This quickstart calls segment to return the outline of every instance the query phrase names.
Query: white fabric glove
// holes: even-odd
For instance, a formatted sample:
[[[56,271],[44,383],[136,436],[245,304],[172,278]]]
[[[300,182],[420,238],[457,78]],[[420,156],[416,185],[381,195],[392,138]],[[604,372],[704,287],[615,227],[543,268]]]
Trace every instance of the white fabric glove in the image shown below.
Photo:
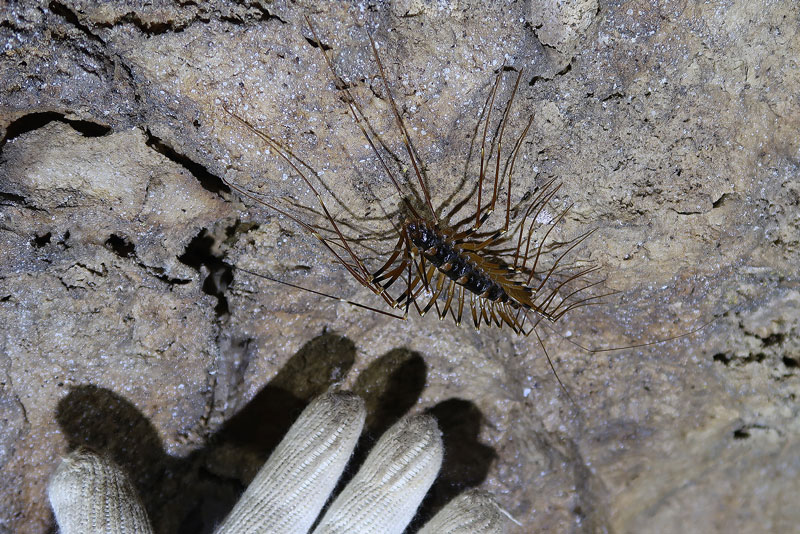
[[[340,477],[361,433],[366,415],[363,400],[350,393],[328,393],[316,399],[306,408],[261,469],[229,515],[217,529],[215,534],[308,533]],[[435,478],[442,463],[443,447],[440,434],[434,418],[422,415],[403,418],[386,432],[375,445],[356,475],[330,506],[314,530],[314,534],[346,533],[355,534],[401,533],[405,529]],[[141,502],[125,473],[108,459],[86,450],[79,450],[66,457],[56,471],[47,490],[61,534],[120,533],[150,534],[152,530]],[[458,496],[425,525],[419,534],[505,533],[510,518],[487,494],[472,491]]]

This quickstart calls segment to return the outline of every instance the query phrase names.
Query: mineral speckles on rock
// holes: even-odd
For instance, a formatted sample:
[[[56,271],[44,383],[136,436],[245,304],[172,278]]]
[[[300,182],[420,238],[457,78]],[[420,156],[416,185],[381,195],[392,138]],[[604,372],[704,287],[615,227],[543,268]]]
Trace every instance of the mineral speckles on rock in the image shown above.
[[[594,21],[599,11],[598,0],[588,0],[565,2],[554,0],[540,0],[530,2],[529,22],[534,26],[537,37],[541,43],[565,55],[573,53],[583,40],[586,30]],[[567,56],[567,60],[571,59]]]

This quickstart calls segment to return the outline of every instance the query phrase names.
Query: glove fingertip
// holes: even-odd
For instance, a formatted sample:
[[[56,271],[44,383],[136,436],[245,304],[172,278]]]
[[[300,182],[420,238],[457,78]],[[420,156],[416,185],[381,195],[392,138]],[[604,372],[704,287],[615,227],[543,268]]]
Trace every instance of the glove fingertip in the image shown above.
[[[501,534],[506,532],[512,522],[519,525],[508,512],[501,508],[495,500],[489,493],[478,490],[470,490],[459,495],[449,503],[440,511],[420,530],[418,534]]]
[[[152,532],[143,506],[128,476],[116,465],[110,459],[81,447],[64,458],[52,477],[48,486],[48,496],[61,533],[66,534],[93,532],[115,532],[148,533]]]

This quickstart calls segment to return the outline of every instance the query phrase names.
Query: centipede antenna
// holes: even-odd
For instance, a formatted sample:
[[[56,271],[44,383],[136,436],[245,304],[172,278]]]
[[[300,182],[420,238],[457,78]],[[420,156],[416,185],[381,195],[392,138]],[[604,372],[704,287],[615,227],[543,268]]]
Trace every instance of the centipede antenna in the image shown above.
[[[247,121],[224,107],[223,108],[228,114],[237,120],[263,140],[270,146],[274,148],[279,155],[294,171],[298,173],[306,184],[316,196],[319,203],[342,244],[352,259],[356,262],[363,277],[369,277],[369,272],[358,257],[351,249],[346,239],[339,229],[334,218],[330,213],[324,201],[319,193],[305,174],[294,162],[291,152],[284,152],[280,144],[269,135],[257,129]],[[248,194],[250,198],[257,199],[252,194]],[[318,235],[313,229],[312,234]],[[262,204],[266,204],[263,201],[259,200]],[[304,226],[308,227],[308,225],[304,223]]]
[[[371,47],[385,88],[397,123],[402,133],[405,146],[415,172],[418,181],[423,192],[425,201],[429,209],[434,222],[438,225],[438,218],[432,204],[430,194],[421,173],[411,146],[411,140],[406,128],[399,113],[386,77],[382,62],[378,53],[377,48],[371,34],[367,32]]]
[[[296,199],[290,196],[285,196],[281,200],[286,204],[299,211],[303,212],[307,212],[317,217],[325,217],[324,211],[315,209],[311,206],[307,206],[301,203]],[[339,220],[340,225],[354,231],[363,233],[367,230],[362,226],[358,226],[354,221]],[[329,227],[318,224],[313,224],[317,231],[335,234],[335,231]],[[384,210],[385,217],[391,224],[393,231],[399,233],[400,229],[388,215]],[[342,205],[346,212],[353,212],[344,202],[337,200],[334,194],[333,199]],[[349,238],[350,242],[359,242],[359,239],[353,238]],[[268,196],[262,193],[256,193],[260,195]],[[383,207],[379,202],[379,207]],[[396,235],[395,232],[390,235]],[[368,189],[369,185],[365,184]]]
[[[477,191],[478,195],[477,200],[477,205],[473,229],[476,230],[481,224],[480,218],[483,183],[485,172],[485,164],[487,163],[485,157],[485,146],[488,129],[496,93],[499,86],[503,71],[505,67],[505,62],[504,62],[496,78],[495,83],[489,97],[486,117],[484,125],[481,147],[481,156],[479,178]]]
[[[557,372],[542,340],[538,333],[534,327],[533,331],[546,357],[548,363],[558,383],[572,404],[578,409],[578,406],[561,380]]]
[[[366,116],[363,112],[347,86],[341,79],[336,72],[320,39],[309,17],[306,14],[305,19],[311,31],[317,46],[320,50],[323,56],[325,62],[334,79],[336,86],[345,92],[348,107],[354,120],[376,156],[387,175],[390,179],[401,198],[414,217],[419,218],[419,215],[409,201],[405,197],[401,188],[393,173],[384,160],[363,124],[359,115],[366,120]]]
[[[500,172],[501,150],[503,137],[509,114],[512,105],[518,88],[522,73],[522,69],[519,69],[516,81],[510,97],[507,103],[501,122],[500,131],[497,146],[497,150],[495,166],[495,175],[492,199],[489,210],[490,211],[494,211],[498,190],[498,183],[500,179]]]
[[[359,272],[350,268],[346,261],[333,249],[330,242],[323,238],[309,225],[288,212],[274,205],[267,203],[250,192],[234,183],[223,178],[224,183],[244,196],[264,205],[276,212],[289,218],[299,225],[319,240],[329,251],[335,258],[337,262],[344,266],[353,277],[363,285],[369,285]]]
[[[352,277],[356,279],[360,284],[370,289],[374,292],[379,295],[391,306],[393,302],[390,296],[386,295],[379,287],[371,283],[368,279],[364,278],[358,270],[353,268],[352,264],[347,263],[336,251],[332,245],[340,246],[339,244],[325,239],[309,225],[285,210],[282,209],[275,205],[268,203],[257,197],[247,190],[228,180],[223,178],[223,182],[230,187],[244,196],[264,205],[295,222],[316,238],[333,256],[336,262],[344,267]],[[324,295],[333,298],[338,298],[327,295]]]
[[[258,273],[235,265],[235,269],[242,271],[254,276],[279,284],[308,292],[316,295],[335,300],[363,309],[378,313],[387,316],[400,319],[405,319],[404,316],[394,314],[390,312],[339,297],[298,285],[282,280],[277,279],[265,274]]]
[[[555,333],[573,345],[591,354],[639,348],[656,345],[684,338],[695,334],[703,330],[718,320],[719,316],[712,319],[689,331],[681,334],[647,342],[618,347],[604,348],[594,349],[583,345],[566,337],[554,330]]]

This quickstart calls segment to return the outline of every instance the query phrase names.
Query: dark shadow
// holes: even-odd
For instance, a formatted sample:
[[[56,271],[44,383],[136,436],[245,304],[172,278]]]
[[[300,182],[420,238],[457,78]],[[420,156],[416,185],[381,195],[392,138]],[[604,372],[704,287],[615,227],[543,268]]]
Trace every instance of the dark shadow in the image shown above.
[[[88,121],[72,119],[68,119],[63,113],[51,112],[36,112],[26,114],[14,120],[7,125],[5,135],[0,141],[0,152],[6,143],[24,134],[41,128],[53,121],[62,122],[71,126],[72,128],[86,137],[100,137],[106,135],[111,131],[110,127],[106,125]]]
[[[391,350],[376,360],[360,373],[352,390],[364,399],[367,412],[364,429],[356,448],[346,468],[333,493],[338,494],[355,475],[375,443],[386,430],[408,412],[418,401],[426,381],[426,365],[421,354],[403,348]]]
[[[208,269],[208,274],[205,278],[202,288],[203,292],[218,299],[214,310],[218,316],[224,316],[229,314],[229,307],[226,292],[233,279],[233,269],[225,260],[224,256],[217,251],[217,240],[205,227],[193,238],[187,246],[184,253],[177,259],[184,264],[200,272],[203,265]]]
[[[364,399],[367,411],[366,434],[373,437],[378,437],[393,424],[397,421],[417,403],[426,383],[426,364],[420,354],[403,348],[392,350],[381,357],[359,374],[352,391]]]
[[[128,473],[141,496],[156,533],[163,534],[183,533],[188,534],[211,533],[230,510],[265,460],[310,400],[326,391],[349,371],[355,359],[355,345],[349,339],[331,334],[323,334],[307,343],[290,359],[277,376],[211,438],[207,446],[183,459],[173,458],[165,453],[161,439],[153,426],[135,406],[114,392],[94,386],[77,386],[58,403],[55,416],[66,437],[70,450],[83,446],[110,457]]]
[[[350,339],[332,334],[323,334],[305,344],[287,363],[270,383],[265,386],[246,406],[229,420],[212,439],[211,443],[215,457],[224,453],[237,468],[231,467],[228,474],[238,473],[248,483],[303,410],[311,400],[325,392],[337,381],[342,379],[353,365],[355,357],[355,345]],[[250,467],[242,472],[244,457]],[[218,463],[214,470],[218,472],[225,465]]]
[[[231,190],[223,179],[210,172],[207,168],[193,160],[191,157],[180,153],[175,149],[156,136],[148,129],[146,132],[147,137],[146,141],[146,145],[150,148],[156,151],[170,160],[186,169],[192,176],[196,178],[204,189],[215,195],[226,194],[230,194]]]
[[[140,495],[157,532],[164,532],[158,520],[163,502],[174,490],[174,480],[181,478],[185,468],[164,453],[161,439],[153,426],[135,406],[114,392],[91,385],[73,387],[70,393],[59,402],[56,409],[56,418],[67,440],[70,451],[82,446],[108,456],[127,472]]]
[[[431,517],[454,497],[466,490],[480,485],[485,479],[493,462],[498,458],[493,448],[479,442],[479,434],[485,418],[475,404],[470,401],[459,399],[449,399],[438,404],[426,412],[435,417],[442,432],[445,451],[443,464],[438,477],[422,504],[417,515],[418,521],[423,522]]]
[[[323,334],[304,345],[259,393],[210,437],[206,446],[184,458],[173,458],[164,451],[161,439],[153,426],[135,406],[114,392],[92,385],[75,387],[58,405],[55,415],[71,449],[83,446],[107,455],[128,472],[144,503],[157,534],[210,534],[232,508],[238,498],[299,415],[312,399],[325,392],[348,373],[355,360],[355,344],[348,339],[334,334]],[[394,349],[378,359],[359,375],[353,390],[365,399],[368,415],[364,434],[341,483],[349,480],[363,461],[373,442],[417,403],[426,381],[426,366],[421,355],[406,349]],[[445,446],[445,460],[439,478],[424,502],[415,524],[427,519],[459,492],[482,483],[495,456],[494,450],[477,441],[483,417],[472,402],[454,399],[439,404],[428,411],[438,419]]]
[[[297,418],[312,399],[325,392],[337,381],[344,377],[355,361],[355,345],[350,339],[333,334],[323,334],[305,344],[286,364],[271,382],[262,388],[250,402],[223,425],[221,429],[210,438],[208,446],[199,454],[195,462],[198,482],[204,483],[194,494],[191,510],[183,516],[178,534],[211,533],[233,507],[242,493]]]

